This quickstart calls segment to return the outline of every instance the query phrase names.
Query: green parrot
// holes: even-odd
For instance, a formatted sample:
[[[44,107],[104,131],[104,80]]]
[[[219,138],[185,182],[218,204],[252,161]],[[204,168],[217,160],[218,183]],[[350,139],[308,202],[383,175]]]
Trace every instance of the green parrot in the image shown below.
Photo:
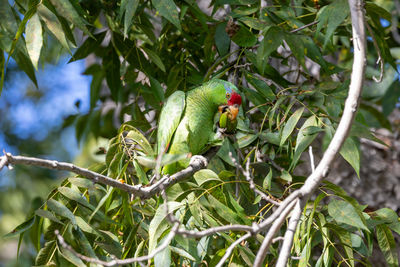
[[[216,135],[213,131],[214,121],[215,114],[219,111],[223,119],[219,121],[219,126],[223,128],[227,128],[228,133],[234,131],[237,123],[236,119],[242,100],[235,85],[229,82],[218,79],[214,79],[186,93],[179,91],[174,92],[167,100],[161,111],[157,135],[157,151],[172,154],[180,154],[189,153],[196,155],[203,153],[209,142]],[[189,164],[190,158],[164,166],[162,174],[172,174],[180,170],[186,168]]]

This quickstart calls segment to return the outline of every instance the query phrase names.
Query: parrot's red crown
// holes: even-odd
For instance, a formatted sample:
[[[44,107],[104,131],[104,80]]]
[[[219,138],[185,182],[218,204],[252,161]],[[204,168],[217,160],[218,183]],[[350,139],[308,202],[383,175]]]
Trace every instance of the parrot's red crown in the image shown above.
[[[233,92],[229,100],[228,101],[228,105],[234,105],[236,104],[240,106],[242,102],[242,100],[241,96],[237,93]]]

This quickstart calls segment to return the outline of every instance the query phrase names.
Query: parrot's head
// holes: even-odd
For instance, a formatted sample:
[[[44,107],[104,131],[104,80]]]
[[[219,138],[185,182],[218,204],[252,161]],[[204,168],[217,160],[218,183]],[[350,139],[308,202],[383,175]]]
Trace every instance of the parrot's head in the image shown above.
[[[230,118],[233,120],[236,119],[237,115],[239,111],[239,108],[242,102],[242,99],[239,93],[237,91],[239,90],[232,84],[227,82],[225,83],[224,84],[225,91],[225,95],[227,102],[227,107],[225,104],[222,109],[228,109],[230,114],[231,114]],[[220,106],[219,110],[222,110]]]

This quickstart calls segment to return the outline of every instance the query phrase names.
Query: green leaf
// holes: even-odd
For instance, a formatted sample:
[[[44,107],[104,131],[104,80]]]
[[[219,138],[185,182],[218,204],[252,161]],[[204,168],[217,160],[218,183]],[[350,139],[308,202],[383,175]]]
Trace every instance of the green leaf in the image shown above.
[[[168,20],[173,24],[181,31],[181,27],[180,23],[179,14],[177,7],[173,0],[152,0],[152,3],[154,7],[160,14],[162,16]]]
[[[300,118],[303,113],[304,109],[304,107],[301,107],[292,114],[286,123],[284,127],[282,132],[282,136],[280,142],[280,146],[281,146],[285,143],[287,139],[291,134],[295,128]],[[301,133],[304,134],[304,131]],[[299,134],[300,136],[300,131]]]
[[[124,11],[125,15],[124,16],[124,34],[125,38],[126,38],[133,21],[133,18],[139,3],[139,0],[123,0],[121,3],[121,10],[120,12]]]
[[[104,39],[106,35],[107,31],[102,31],[102,32],[95,34],[93,38],[88,37],[79,47],[75,52],[69,62],[71,62],[82,59],[86,57],[90,54],[95,52],[95,51],[100,45]],[[87,73],[87,69],[85,74],[93,74],[91,73]]]
[[[378,244],[385,258],[387,264],[391,267],[395,267],[399,266],[397,250],[395,241],[391,231],[390,230],[387,225],[377,225],[376,228],[376,235],[378,242]]]
[[[111,94],[114,100],[117,101],[119,100],[119,95],[121,86],[120,71],[120,60],[118,55],[111,42],[110,43],[110,44],[106,53],[106,54],[103,59],[103,64],[106,77],[107,84],[111,92]]]
[[[90,180],[85,178],[78,178],[72,177],[67,180],[72,184],[79,187],[91,189],[95,189],[93,188],[95,187],[93,181]]]
[[[262,95],[269,101],[273,101],[277,98],[276,97],[272,89],[263,81],[256,78],[254,74],[246,72],[246,80]]]
[[[261,73],[259,74],[263,74],[263,66],[268,61],[266,58],[281,45],[283,37],[283,34],[280,28],[276,26],[272,26],[266,30],[264,38],[261,43],[260,46],[257,51],[257,67]]]
[[[146,174],[139,164],[138,164],[137,160],[133,160],[133,162],[137,177],[139,178],[139,182],[142,184],[148,184],[149,181]]]
[[[111,254],[114,255],[119,258],[121,257],[123,248],[122,247],[118,238],[116,235],[109,231],[101,230],[99,230],[99,232],[102,236],[103,237],[103,241],[96,242],[102,249]]]
[[[250,31],[245,27],[241,26],[238,32],[233,35],[232,37],[232,41],[236,43],[238,45],[242,47],[249,47],[254,46],[257,42],[257,37]]]
[[[70,262],[74,264],[74,266],[82,267],[86,267],[86,266],[80,258],[72,252],[70,250],[66,249],[62,246],[58,246],[59,251],[60,249],[60,254],[66,259]]]
[[[230,44],[230,39],[225,29],[226,27],[226,23],[220,23],[222,24],[218,24],[216,28],[214,37],[215,43],[216,46],[220,57],[221,57],[225,55],[229,52]]]
[[[47,207],[58,215],[66,218],[70,220],[73,225],[76,225],[76,222],[74,214],[64,205],[61,203],[53,199],[49,199],[47,202]]]
[[[288,171],[284,170],[283,170],[280,176],[280,178],[288,182],[292,182],[292,178],[293,179],[291,175]]]
[[[42,28],[40,21],[39,16],[35,13],[27,23],[25,32],[26,44],[27,50],[33,65],[37,71],[38,65],[38,63],[42,46],[43,45]]]
[[[170,250],[174,253],[178,254],[178,255],[188,259],[192,261],[196,261],[196,259],[187,252],[186,251],[182,249],[177,247],[169,246]]]
[[[341,223],[349,225],[365,230],[369,232],[368,228],[367,227],[353,206],[349,203],[345,201],[339,200],[332,200],[328,205],[328,212],[331,217],[336,221],[339,223]]]
[[[51,12],[47,7],[40,3],[37,9],[37,12],[40,18],[44,23],[43,24],[54,36],[67,51],[70,51],[70,47],[67,40],[66,36],[60,23],[56,15]]]
[[[383,97],[382,102],[382,111],[384,115],[384,116],[388,117],[392,112],[395,108],[399,101],[400,95],[400,85],[398,81],[399,80],[395,80],[387,90]]]
[[[230,223],[233,223],[240,224],[246,220],[242,218],[235,212],[234,211],[211,195],[208,196],[209,208],[210,208],[216,209],[215,210],[220,217]]]
[[[93,234],[100,237],[100,234],[90,225],[83,219],[81,217],[77,216],[76,219],[77,224],[79,228],[83,231],[88,233]]]
[[[229,152],[231,152],[233,157],[237,159],[237,155],[235,150],[232,145],[226,137],[223,141],[222,145],[217,154],[221,159],[227,163],[232,166],[235,166],[230,156],[229,157]]]
[[[258,138],[258,134],[245,134],[247,135],[242,135],[237,139],[238,145],[239,148],[243,148],[248,146]]]
[[[263,188],[268,189],[266,190],[271,190],[272,174],[272,169],[270,168],[268,173],[264,179],[263,182]]]
[[[207,182],[212,181],[217,181],[221,182],[222,181],[216,173],[209,169],[204,169],[197,171],[193,176],[199,186],[201,186]]]
[[[94,207],[94,206],[89,203],[81,194],[74,190],[68,187],[59,187],[57,190],[63,195],[69,199],[73,200],[82,205],[92,210],[96,209]]]
[[[24,222],[19,225],[15,228],[9,233],[3,236],[3,238],[7,238],[15,236],[23,233],[28,230],[34,225],[36,218],[36,216],[32,216],[31,218]]]
[[[154,266],[157,267],[171,266],[171,250],[169,246],[166,247],[166,248],[155,255],[154,260]],[[163,243],[163,241],[159,242],[162,243]]]
[[[75,8],[73,4],[68,0],[61,1],[57,0],[50,0],[51,4],[52,3],[59,14],[64,17],[70,22],[82,30],[83,32],[91,37],[93,37],[91,33],[87,28],[88,23],[83,16],[81,16]]]
[[[133,145],[131,142],[133,141],[135,144],[140,146],[144,152],[148,155],[154,155],[154,152],[149,142],[145,136],[138,130],[137,129],[132,127],[125,137],[126,139],[127,144],[129,144]],[[138,149],[137,147],[134,149]]]
[[[305,59],[304,50],[305,50],[303,41],[301,36],[295,34],[289,33],[285,35],[285,40],[294,56],[304,69],[306,71],[307,71],[307,67],[305,65]]]
[[[356,142],[353,138],[349,137],[345,141],[340,151],[340,153],[345,160],[353,167],[356,172],[358,177],[360,177],[359,173],[360,169],[360,154],[359,147]]]
[[[82,249],[84,253],[84,255],[87,255],[93,258],[97,258],[97,257],[92,246],[89,241],[86,237],[84,233],[78,228],[72,230],[74,237],[77,242],[81,251]]]
[[[396,212],[388,208],[383,208],[376,211],[375,212],[379,217],[381,219],[385,221],[385,222],[391,230],[396,232],[396,233],[400,234],[400,223],[399,218]]]
[[[322,28],[326,26],[325,38],[323,47],[324,46],[325,48],[337,27],[349,16],[349,7],[347,1],[343,0],[335,0],[330,5],[323,7],[317,15],[317,20],[319,21],[317,25],[317,33],[319,33]]]
[[[149,79],[151,84],[151,89],[155,97],[156,97],[159,102],[164,102],[165,98],[164,94],[164,90],[159,81],[154,78],[150,76],[149,75]]]
[[[150,221],[149,229],[148,234],[149,232],[149,252],[150,252],[156,248],[157,241],[164,231],[164,227],[160,227],[166,216],[165,209],[164,205],[159,205],[155,214],[151,222]],[[184,203],[182,203],[170,201],[169,203],[168,201],[169,212],[173,212],[184,205]]]
[[[290,169],[294,168],[296,165],[301,155],[306,148],[311,144],[313,140],[317,137],[318,133],[317,133],[310,135],[306,135],[304,134],[307,128],[311,126],[319,126],[319,124],[317,121],[315,116],[313,115],[305,121],[302,127],[301,127],[297,136],[296,142],[295,151],[292,162],[291,161]]]
[[[164,72],[166,71],[165,67],[160,57],[153,51],[147,48],[143,47],[140,48],[147,54],[151,61],[155,64]]]
[[[60,224],[63,224],[54,214],[47,210],[46,210],[39,209],[35,211],[35,214],[39,216],[43,217]]]
[[[36,257],[35,261],[35,265],[37,266],[46,265],[46,266],[50,265],[53,254],[53,250],[56,244],[56,242],[57,241],[53,240],[45,243],[44,245],[39,251]]]

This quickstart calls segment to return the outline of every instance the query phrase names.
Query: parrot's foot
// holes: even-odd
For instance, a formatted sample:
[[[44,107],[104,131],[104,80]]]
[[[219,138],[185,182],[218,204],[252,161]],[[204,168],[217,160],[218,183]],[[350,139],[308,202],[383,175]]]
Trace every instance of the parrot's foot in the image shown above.
[[[190,160],[190,165],[194,164],[198,164],[198,162],[202,164],[203,164],[204,167],[208,165],[208,160],[204,157],[200,155],[193,155]]]
[[[225,136],[230,136],[236,134],[236,131],[228,131],[228,129],[226,128],[219,128],[218,126],[217,133],[220,137]]]

